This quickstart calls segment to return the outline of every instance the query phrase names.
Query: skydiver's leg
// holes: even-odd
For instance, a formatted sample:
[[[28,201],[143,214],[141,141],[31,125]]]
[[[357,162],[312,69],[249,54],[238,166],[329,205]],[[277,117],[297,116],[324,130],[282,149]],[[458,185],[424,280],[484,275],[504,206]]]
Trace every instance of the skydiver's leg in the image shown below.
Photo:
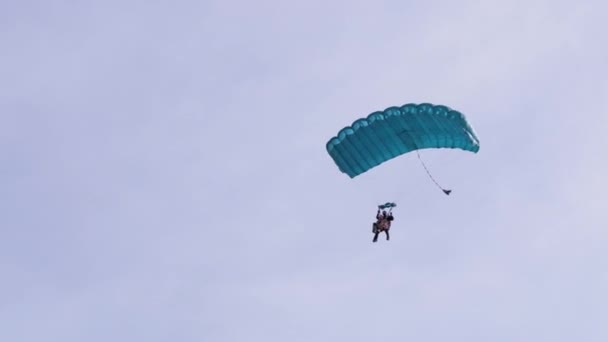
[[[378,231],[376,231],[374,235],[373,241],[374,243],[377,242],[378,237],[380,232]]]
[[[386,239],[387,241],[390,240],[389,232],[388,228],[387,230],[385,230],[386,235]]]

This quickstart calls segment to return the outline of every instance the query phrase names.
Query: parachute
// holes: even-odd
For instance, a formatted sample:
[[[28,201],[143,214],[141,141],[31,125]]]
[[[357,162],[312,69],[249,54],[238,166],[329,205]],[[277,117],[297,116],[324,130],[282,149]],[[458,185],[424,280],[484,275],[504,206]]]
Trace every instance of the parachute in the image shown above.
[[[427,103],[416,104],[410,103],[400,107],[394,106],[381,111],[377,111],[355,121],[349,126],[343,128],[326,143],[326,150],[342,173],[347,174],[350,178],[354,178],[390,160],[415,150],[430,178],[449,196],[450,190],[445,190],[435,181],[421,159],[418,150],[433,148],[457,149],[477,153],[480,147],[478,138],[463,114],[446,106]]]

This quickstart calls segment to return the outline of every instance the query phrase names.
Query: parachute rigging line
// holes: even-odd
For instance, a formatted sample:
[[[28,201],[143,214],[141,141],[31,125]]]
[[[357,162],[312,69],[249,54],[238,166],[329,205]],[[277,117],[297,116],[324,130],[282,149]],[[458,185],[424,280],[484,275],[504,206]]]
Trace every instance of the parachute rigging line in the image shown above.
[[[452,190],[443,189],[437,182],[433,177],[421,158],[420,154],[417,149],[416,152],[421,163],[431,180],[447,195],[451,195],[450,194]]]

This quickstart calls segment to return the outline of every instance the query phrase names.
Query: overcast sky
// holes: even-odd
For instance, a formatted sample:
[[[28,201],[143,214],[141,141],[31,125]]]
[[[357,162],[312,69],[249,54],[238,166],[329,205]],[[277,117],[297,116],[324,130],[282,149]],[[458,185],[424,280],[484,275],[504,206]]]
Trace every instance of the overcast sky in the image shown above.
[[[11,1],[0,3],[0,340],[17,342],[200,341],[210,342],[361,341],[568,341],[608,341],[608,68],[608,4],[604,1],[300,1],[115,1]],[[454,192],[446,197],[427,176],[415,154],[406,154],[352,180],[340,172],[325,150],[326,141],[354,120],[390,106],[424,102],[446,105],[464,113],[480,139],[479,154],[455,150],[424,150],[421,156],[439,183]],[[372,242],[371,226],[378,203],[397,202],[390,241]]]

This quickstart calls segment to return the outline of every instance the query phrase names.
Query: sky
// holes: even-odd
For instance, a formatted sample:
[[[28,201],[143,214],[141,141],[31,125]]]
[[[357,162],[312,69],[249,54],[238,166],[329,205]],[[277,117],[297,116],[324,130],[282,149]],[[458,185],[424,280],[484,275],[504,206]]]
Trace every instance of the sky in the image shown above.
[[[0,341],[265,341],[591,341],[608,341],[608,208],[605,197],[608,190],[608,43],[605,1],[281,1],[24,1],[0,3],[0,298]],[[447,197],[430,181],[415,154],[406,154],[353,179],[340,172],[325,150],[325,143],[343,127],[372,112],[396,105],[427,102],[446,105],[465,114],[481,141],[479,154],[447,149],[421,151],[423,160],[441,185],[454,191]],[[378,203],[397,202],[390,240],[372,243],[371,227]]]

